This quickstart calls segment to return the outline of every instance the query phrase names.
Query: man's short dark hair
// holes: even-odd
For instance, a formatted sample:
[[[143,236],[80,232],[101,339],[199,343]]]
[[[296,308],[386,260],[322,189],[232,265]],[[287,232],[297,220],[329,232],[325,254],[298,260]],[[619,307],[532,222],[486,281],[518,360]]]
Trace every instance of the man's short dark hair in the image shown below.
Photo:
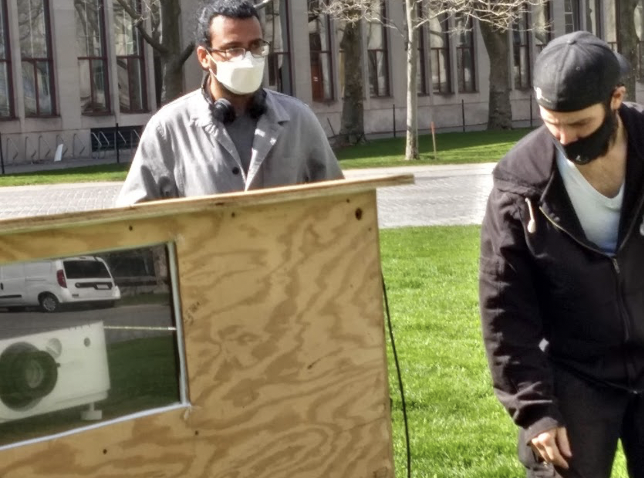
[[[210,27],[212,19],[216,16],[221,15],[232,18],[243,19],[255,17],[259,20],[259,15],[252,1],[246,0],[204,0],[197,14],[196,44],[206,47],[210,47],[211,43]]]

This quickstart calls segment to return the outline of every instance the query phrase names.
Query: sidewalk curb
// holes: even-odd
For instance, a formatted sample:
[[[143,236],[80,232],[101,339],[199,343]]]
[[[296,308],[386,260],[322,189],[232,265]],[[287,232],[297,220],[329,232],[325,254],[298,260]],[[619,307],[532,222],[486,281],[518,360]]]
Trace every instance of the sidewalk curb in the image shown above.
[[[430,177],[454,176],[478,174],[485,175],[490,174],[497,163],[475,163],[471,164],[433,165],[409,165],[374,168],[359,168],[342,170],[347,179],[356,179],[374,176],[405,174],[428,173]],[[9,172],[5,166],[5,174],[11,174],[25,172],[44,172],[86,166],[116,163],[112,160],[103,160],[86,159],[82,160],[70,160],[58,162],[55,167],[44,169],[40,163],[13,166],[14,170]],[[53,189],[76,189],[92,187],[120,187],[124,181],[87,181],[89,182],[58,183],[35,185],[9,186],[0,186],[0,190],[10,188],[15,191],[42,189],[48,188]],[[22,171],[17,171],[17,167],[21,167]]]

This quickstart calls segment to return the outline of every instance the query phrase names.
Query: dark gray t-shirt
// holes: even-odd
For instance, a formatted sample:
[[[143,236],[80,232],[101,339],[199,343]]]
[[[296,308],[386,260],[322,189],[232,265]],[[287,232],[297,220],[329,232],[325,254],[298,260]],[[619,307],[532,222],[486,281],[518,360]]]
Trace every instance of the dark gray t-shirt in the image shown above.
[[[258,119],[251,117],[247,112],[236,117],[234,121],[225,124],[226,129],[235,146],[241,161],[244,172],[247,175],[252,155],[252,151],[253,141]]]

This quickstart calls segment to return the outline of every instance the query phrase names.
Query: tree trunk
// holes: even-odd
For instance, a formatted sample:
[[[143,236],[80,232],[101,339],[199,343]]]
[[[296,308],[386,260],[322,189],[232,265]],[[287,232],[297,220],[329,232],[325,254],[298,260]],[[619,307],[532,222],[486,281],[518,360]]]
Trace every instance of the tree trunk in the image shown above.
[[[136,27],[143,38],[155,51],[155,79],[162,78],[161,96],[157,89],[157,97],[162,105],[180,96],[183,92],[183,76],[182,71],[184,63],[194,50],[194,42],[182,49],[181,44],[180,22],[181,10],[179,0],[149,0],[146,4],[147,11],[142,13],[135,9],[129,0],[117,0],[119,7],[125,11],[132,19]],[[145,20],[149,16],[151,20],[152,33],[145,29]],[[161,27],[159,32],[159,22]],[[158,71],[159,67],[162,71]]]
[[[161,63],[163,82],[161,98],[161,103],[165,104],[177,98],[183,94],[183,62],[176,55],[171,57],[161,57],[162,62]]]
[[[162,44],[165,48],[167,53],[161,56],[163,72],[163,86],[161,98],[162,104],[168,103],[182,95],[183,91],[183,63],[186,61],[181,59],[182,54],[180,24],[181,9],[179,4],[179,0],[165,0],[160,2],[162,27]]]
[[[335,144],[342,145],[356,144],[365,141],[364,124],[363,62],[362,51],[362,35],[360,22],[352,23],[347,21],[341,43],[341,47],[344,52],[344,87],[343,104],[340,133]]]
[[[407,96],[406,100],[407,112],[406,137],[405,160],[412,160],[419,159],[418,140],[417,103],[417,93],[418,85],[417,81],[418,55],[418,49],[417,8],[415,0],[406,0],[407,48]]]
[[[510,94],[509,73],[508,69],[509,61],[509,44],[507,31],[503,30],[498,30],[486,22],[480,22],[481,33],[483,38],[490,61],[489,94],[488,130],[508,129],[512,129],[512,113],[510,99]]]
[[[620,0],[619,5],[619,20],[618,38],[619,52],[627,59],[631,66],[629,74],[624,77],[624,82],[631,101],[635,101],[637,71],[638,57],[637,59],[638,47],[638,38],[635,26],[635,9],[640,0]]]

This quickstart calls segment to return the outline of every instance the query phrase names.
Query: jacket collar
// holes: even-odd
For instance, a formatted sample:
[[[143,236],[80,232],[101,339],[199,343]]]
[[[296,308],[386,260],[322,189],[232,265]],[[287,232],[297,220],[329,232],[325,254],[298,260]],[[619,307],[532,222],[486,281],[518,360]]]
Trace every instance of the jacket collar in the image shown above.
[[[253,152],[246,182],[246,191],[252,187],[252,183],[264,161],[282,133],[284,128],[283,124],[289,121],[290,117],[287,111],[276,99],[279,94],[270,90],[266,90],[266,112],[259,118],[255,132],[256,138],[253,145]]]
[[[556,161],[553,159],[553,166],[550,178],[539,199],[539,207],[547,217],[557,226],[565,230],[578,240],[583,242],[589,247],[596,248],[596,246],[587,240],[585,233],[578,218],[564,184],[563,179],[556,165]]]
[[[270,90],[266,90],[266,111],[258,120],[255,135],[260,137],[255,139],[253,146],[253,153],[248,172],[245,178],[245,190],[250,189],[253,181],[266,157],[282,133],[284,123],[290,121],[290,114],[278,100],[280,94]],[[241,168],[241,163],[235,147],[223,124],[213,119],[208,102],[199,89],[192,94],[190,109],[190,120],[192,124],[205,130],[212,142],[217,142],[232,156]]]
[[[208,101],[204,97],[201,88],[193,92],[189,112],[190,110],[190,119],[191,123],[197,126],[206,128],[214,126],[213,120]]]
[[[555,156],[556,150],[550,134],[544,125],[528,134],[517,143],[495,167],[493,173],[495,186],[502,191],[513,193],[534,198],[540,196],[551,178],[555,165]]]

